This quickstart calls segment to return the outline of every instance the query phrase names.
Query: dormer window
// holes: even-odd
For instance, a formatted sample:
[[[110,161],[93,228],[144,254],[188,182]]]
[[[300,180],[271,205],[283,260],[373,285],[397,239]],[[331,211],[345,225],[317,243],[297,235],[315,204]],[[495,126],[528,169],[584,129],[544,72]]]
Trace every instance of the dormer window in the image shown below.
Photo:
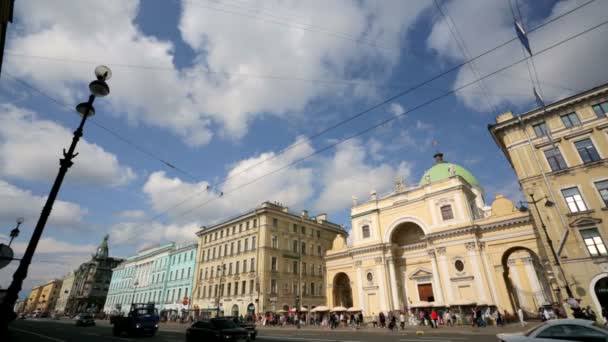
[[[451,205],[444,205],[440,207],[440,208],[442,219],[442,220],[446,221],[447,220],[453,219],[454,217]]]
[[[365,225],[361,227],[362,233],[362,238],[369,238],[370,236],[370,229],[369,225]]]

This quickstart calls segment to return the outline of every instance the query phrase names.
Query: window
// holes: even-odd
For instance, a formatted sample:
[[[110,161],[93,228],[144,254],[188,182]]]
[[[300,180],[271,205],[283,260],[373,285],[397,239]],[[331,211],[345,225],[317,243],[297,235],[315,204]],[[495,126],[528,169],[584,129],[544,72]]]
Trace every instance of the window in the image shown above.
[[[301,242],[301,251],[302,255],[306,255],[306,242],[302,241],[304,242]]]
[[[293,240],[292,247],[293,252],[296,253],[298,252],[298,242],[297,240]]]
[[[454,266],[458,272],[462,272],[464,269],[464,264],[462,260],[456,260],[454,264]]]
[[[231,275],[232,273],[232,264],[233,266],[232,262],[230,263],[229,264],[228,275]]]
[[[310,273],[313,277],[315,274],[315,265],[313,264],[311,264],[311,269]]]
[[[317,252],[318,256],[322,256],[322,249],[321,245],[318,245],[317,248]]]
[[[293,261],[292,264],[292,270],[293,274],[298,274],[298,261]]]
[[[220,239],[223,238],[224,232],[222,229],[220,232]]]
[[[190,276],[191,268],[189,267],[187,271],[187,278],[191,277]]]
[[[249,230],[250,226],[250,222],[248,220],[246,223],[246,230]]]
[[[278,249],[278,241],[277,236],[274,236],[274,234],[271,238],[271,247],[276,249],[277,247]]]
[[[365,238],[369,238],[370,236],[370,227],[368,225],[365,225],[361,228],[362,232],[362,237]]]
[[[302,226],[301,228],[301,232],[304,236],[306,232],[306,227],[304,226]]]
[[[246,273],[247,271],[247,260],[243,260],[243,273]]]
[[[571,213],[574,213],[588,210],[583,200],[577,187],[572,187],[574,188],[563,189],[562,192],[563,195]]]
[[[320,239],[321,237],[321,232],[320,231],[316,231],[317,238]]]
[[[253,258],[251,258],[250,263],[250,272],[255,272],[255,259]]]
[[[231,242],[230,251],[230,255],[233,255],[234,253],[234,242]]]
[[[277,218],[273,218],[272,224],[274,228],[278,227],[278,220]]]
[[[579,231],[589,252],[593,256],[604,256],[608,255],[608,253],[601,237],[598,232],[597,228],[593,228],[589,229],[583,229]]]
[[[254,280],[250,280],[249,293],[253,293],[254,291]]]
[[[236,234],[236,226],[233,226],[232,229],[232,235]]]
[[[607,116],[606,115],[608,114],[608,101],[607,101],[592,106],[598,118],[602,118]]]
[[[214,269],[215,268],[211,267],[210,272],[210,278],[214,278]]]
[[[601,159],[596,149],[591,140],[587,138],[574,143],[577,150],[584,164],[585,163],[593,162]]]
[[[242,230],[243,226],[242,224],[243,223],[239,224],[239,233],[241,233],[243,229]]]
[[[538,339],[543,339],[577,341],[602,341],[606,338],[605,334],[585,326],[566,324],[548,326],[546,329],[540,331],[536,337]]]
[[[238,295],[238,287],[239,283],[237,282],[235,282],[234,285],[234,295]]]
[[[246,280],[243,280],[241,284],[241,294],[244,295],[246,290]]]
[[[552,171],[559,171],[567,168],[565,161],[562,156],[560,150],[556,147],[557,148],[552,148],[544,151],[545,156],[550,166]]]
[[[231,294],[231,287],[232,283],[228,283],[227,286],[227,296],[230,296]]]
[[[271,270],[272,272],[276,272],[277,270],[277,259],[276,257],[272,257],[271,260]]]
[[[306,275],[307,265],[304,261],[302,264],[302,271],[303,275]]]
[[[184,269],[181,269],[181,272],[180,279],[183,279],[184,277]]]
[[[541,122],[541,123],[534,125],[533,126],[534,131],[536,135],[536,137],[541,137],[547,135],[548,130],[545,122]]]
[[[254,250],[256,249],[256,238],[255,236],[251,238],[251,249]]]
[[[204,279],[208,279],[208,270],[209,269],[205,268],[204,277]]]
[[[374,281],[373,280],[373,274],[370,272],[368,272],[366,276],[367,280],[370,282]]]
[[[277,283],[276,279],[271,279],[271,284],[270,288],[271,286],[270,292],[271,290],[271,294],[276,294],[277,292]]]
[[[240,264],[240,262],[238,261],[236,261],[235,266],[235,274],[239,274]]]
[[[239,241],[241,240],[237,241],[237,254],[241,253],[241,241]]]
[[[452,209],[451,205],[445,205],[440,207],[441,215],[443,220],[449,220],[454,218]]]
[[[254,219],[253,222],[253,228],[256,228],[257,226],[257,219]]]
[[[248,238],[245,238],[244,241],[244,252],[248,252],[247,251],[249,247],[248,246],[248,240],[249,242]]]
[[[563,123],[566,128],[570,128],[577,125],[580,125],[580,121],[576,113],[572,112],[567,114],[561,115],[561,119]]]
[[[310,289],[311,295],[314,295],[315,293],[315,286],[314,282],[311,282],[310,285]]]
[[[318,265],[318,275],[321,275],[322,277],[323,273],[322,265]]]
[[[604,207],[608,207],[608,180],[603,180],[605,181],[600,181],[595,183],[595,185],[604,203]]]

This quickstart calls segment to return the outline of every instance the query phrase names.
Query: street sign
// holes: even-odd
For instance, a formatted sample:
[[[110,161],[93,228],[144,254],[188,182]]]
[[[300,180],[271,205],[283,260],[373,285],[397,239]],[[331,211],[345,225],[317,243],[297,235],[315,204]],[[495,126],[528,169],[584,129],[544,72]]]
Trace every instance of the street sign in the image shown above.
[[[9,246],[4,244],[0,244],[0,269],[1,269],[7,266],[13,259],[14,254],[12,250]]]

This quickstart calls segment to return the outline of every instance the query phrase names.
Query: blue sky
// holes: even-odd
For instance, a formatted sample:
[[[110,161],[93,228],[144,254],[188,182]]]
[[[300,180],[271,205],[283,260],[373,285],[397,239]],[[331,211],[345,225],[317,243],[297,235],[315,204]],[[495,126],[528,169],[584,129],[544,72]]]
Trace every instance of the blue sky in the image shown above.
[[[351,196],[364,200],[372,189],[384,194],[392,189],[396,177],[402,177],[412,186],[433,163],[434,139],[448,160],[469,168],[484,187],[488,203],[498,192],[515,199],[521,198],[514,174],[486,130],[500,111],[522,112],[535,106],[525,62],[394,120],[389,123],[307,158],[322,149],[522,58],[521,46],[514,42],[435,81],[314,139],[307,138],[451,67],[515,37],[509,1],[341,1],[229,0],[61,1],[25,0],[16,2],[14,23],[10,25],[0,86],[0,223],[5,237],[19,215],[27,219],[15,246],[18,253],[23,250],[57,171],[60,148],[67,147],[79,119],[72,108],[87,97],[87,85],[97,64],[107,64],[113,71],[110,96],[96,100],[97,115],[87,124],[75,163],[66,178],[25,287],[65,274],[88,257],[105,234],[110,234],[111,255],[126,257],[145,245],[167,241],[193,239],[198,226],[211,224],[267,200],[282,202],[297,211],[306,208],[312,213],[327,212],[333,221],[348,227]],[[606,27],[597,29],[534,58],[544,98],[548,102],[606,82]],[[530,34],[533,51],[538,51],[602,22],[608,3],[597,0]],[[585,3],[584,1],[518,1],[525,28],[529,29]],[[0,285],[7,286],[15,265],[0,271]],[[257,181],[253,180],[301,159],[297,164]],[[98,126],[102,125],[132,143],[126,143]],[[161,163],[161,159],[178,167],[182,173]]]

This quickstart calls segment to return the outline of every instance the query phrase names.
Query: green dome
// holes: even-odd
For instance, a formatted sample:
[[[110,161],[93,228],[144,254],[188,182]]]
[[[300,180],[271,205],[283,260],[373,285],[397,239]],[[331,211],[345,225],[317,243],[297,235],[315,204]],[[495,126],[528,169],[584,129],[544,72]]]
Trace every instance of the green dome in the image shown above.
[[[433,166],[433,167],[426,171],[420,180],[419,185],[421,186],[426,184],[426,179],[427,175],[430,175],[430,183],[435,182],[450,178],[450,174],[449,169],[451,165],[454,169],[454,173],[462,178],[466,181],[472,186],[480,187],[480,186],[476,178],[473,174],[463,167],[459,165],[451,163],[443,162],[439,162]]]

